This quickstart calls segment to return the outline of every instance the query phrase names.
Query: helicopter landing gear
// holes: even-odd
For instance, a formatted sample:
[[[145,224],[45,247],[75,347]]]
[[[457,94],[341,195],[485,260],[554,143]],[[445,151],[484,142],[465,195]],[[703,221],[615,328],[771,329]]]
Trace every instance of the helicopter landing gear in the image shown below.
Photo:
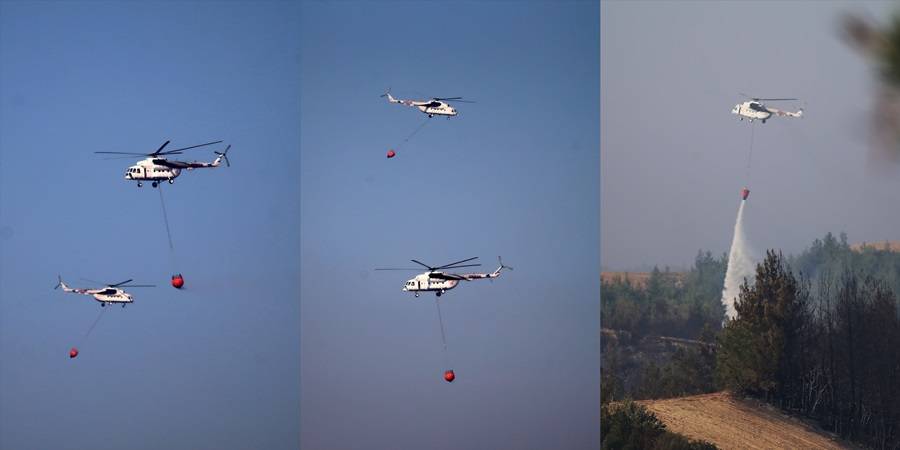
[[[436,294],[437,297],[440,297],[442,295],[443,291],[437,291]]]
[[[139,188],[143,186],[144,185],[140,182],[138,182],[137,184],[137,188],[138,186]]]
[[[158,182],[154,181],[152,183],[152,187],[156,188],[158,186]]]
[[[124,309],[126,305],[124,302],[121,307]]]
[[[106,305],[106,303],[105,302],[101,302],[101,307],[105,307]]]
[[[174,179],[169,179],[168,182],[170,184],[174,184]]]
[[[417,292],[413,295],[417,298],[419,297],[419,293]]]

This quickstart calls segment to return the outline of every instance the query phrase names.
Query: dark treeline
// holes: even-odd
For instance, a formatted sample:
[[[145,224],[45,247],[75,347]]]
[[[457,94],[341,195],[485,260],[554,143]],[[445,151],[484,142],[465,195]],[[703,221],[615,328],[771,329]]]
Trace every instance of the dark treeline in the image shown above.
[[[628,331],[632,336],[657,335],[696,339],[700,337],[705,326],[718,330],[723,320],[725,311],[721,301],[727,257],[714,258],[709,252],[700,252],[695,259],[694,265],[688,273],[678,274],[654,268],[645,284],[639,284],[625,278],[602,284],[601,318],[603,328]]]
[[[644,283],[634,282],[625,277],[601,283],[601,325],[618,333],[603,340],[601,393],[602,401],[618,400],[628,397],[638,399],[663,398],[712,392],[715,388],[713,381],[715,330],[720,328],[726,311],[721,301],[727,257],[714,258],[710,252],[699,252],[690,271],[681,274],[655,268]],[[663,336],[705,341],[708,345],[683,345],[661,342],[655,336]]]
[[[819,262],[808,266],[815,275],[814,282],[794,274],[781,255],[771,251],[757,269],[755,282],[751,285],[745,282],[735,306],[738,314],[735,320],[728,321],[719,336],[716,369],[717,385],[758,397],[784,408],[816,419],[825,427],[846,438],[880,449],[900,449],[900,320],[895,293],[889,286],[897,272],[879,279],[870,274],[881,274],[882,267],[865,267],[867,261],[880,260],[884,264],[896,263],[897,255],[864,250],[857,256],[850,253],[844,237],[839,242],[829,236],[792,261],[800,265]]]
[[[889,250],[887,243],[868,243],[861,249],[853,251],[847,241],[847,236],[843,232],[837,239],[830,232],[822,239],[816,239],[810,247],[798,255],[786,258],[787,265],[796,273],[814,282],[813,288],[817,287],[816,281],[822,278],[833,278],[839,274],[852,270],[879,280],[885,283],[888,288],[895,293],[900,293],[900,253]]]
[[[622,280],[603,281],[601,290],[602,326],[616,331],[603,336],[601,403],[631,398],[644,399],[689,395],[725,389],[760,398],[790,411],[816,419],[825,428],[854,441],[879,449],[900,449],[900,267],[900,252],[890,251],[883,242],[852,250],[843,234],[837,238],[830,233],[799,254],[788,258],[770,251],[753,278],[743,286],[736,306],[738,317],[726,323],[721,298],[727,259],[700,251],[691,270],[681,275],[655,269],[645,284]],[[669,336],[698,340],[712,345],[677,346],[663,345],[653,336]]]
[[[727,260],[726,254],[717,259],[709,252],[700,251],[696,257],[693,267],[687,273],[674,273],[654,268],[646,281],[642,283],[623,278],[603,282],[601,288],[601,321],[603,327],[617,332],[617,337],[604,340],[602,354],[601,401],[606,402],[627,398],[642,399],[664,398],[711,392],[715,390],[713,375],[715,364],[715,330],[720,329],[725,313],[721,298]],[[653,336],[663,336],[705,341],[709,345],[687,346],[661,342]]]

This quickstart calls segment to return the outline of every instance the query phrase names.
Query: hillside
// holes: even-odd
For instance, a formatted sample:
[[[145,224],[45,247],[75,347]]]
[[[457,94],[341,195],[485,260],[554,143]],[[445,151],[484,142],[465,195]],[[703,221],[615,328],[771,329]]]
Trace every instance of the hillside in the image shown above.
[[[636,402],[647,407],[665,424],[668,430],[692,439],[704,440],[712,443],[721,449],[835,449],[858,448],[838,439],[800,420],[783,414],[776,409],[756,401],[737,398],[725,392],[659,400],[646,400]]]

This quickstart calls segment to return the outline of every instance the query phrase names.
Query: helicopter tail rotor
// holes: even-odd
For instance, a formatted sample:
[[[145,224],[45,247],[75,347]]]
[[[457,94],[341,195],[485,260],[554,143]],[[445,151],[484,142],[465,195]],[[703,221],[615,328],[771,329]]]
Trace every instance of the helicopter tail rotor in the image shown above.
[[[385,96],[389,102],[392,103],[402,103],[403,101],[395,99],[391,94],[391,90],[389,87],[388,89],[385,93],[380,96],[380,97],[384,98]]]
[[[219,159],[224,159],[227,167],[230,167],[230,162],[227,156],[227,154],[231,146],[232,145],[228,145],[225,150],[226,151],[222,152],[214,151],[215,154],[219,155]]]
[[[513,270],[513,268],[509,266],[504,265],[500,256],[498,256],[499,267],[492,273],[490,274],[490,278],[493,278],[498,277],[503,269]]]

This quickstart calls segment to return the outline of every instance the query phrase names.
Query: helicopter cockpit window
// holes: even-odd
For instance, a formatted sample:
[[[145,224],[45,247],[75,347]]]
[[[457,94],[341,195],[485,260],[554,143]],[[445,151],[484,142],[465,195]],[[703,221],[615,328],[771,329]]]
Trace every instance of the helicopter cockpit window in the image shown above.
[[[760,105],[761,104],[755,103],[750,103],[750,108],[757,111],[765,111],[765,108]]]

